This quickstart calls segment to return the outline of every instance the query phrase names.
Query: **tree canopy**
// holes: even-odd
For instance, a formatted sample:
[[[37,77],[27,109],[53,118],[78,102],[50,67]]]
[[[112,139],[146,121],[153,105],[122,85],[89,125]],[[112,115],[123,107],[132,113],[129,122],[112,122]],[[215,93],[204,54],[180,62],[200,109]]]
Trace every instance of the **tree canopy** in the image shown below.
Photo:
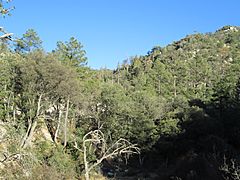
[[[32,29],[27,30],[22,36],[12,43],[1,42],[0,57],[0,178],[19,179],[80,179],[85,175],[86,179],[93,178],[98,179],[102,176],[121,179],[127,177],[135,179],[235,179],[240,176],[239,170],[240,124],[239,120],[240,58],[240,27],[226,26],[213,33],[200,34],[200,33],[189,35],[182,39],[164,47],[155,46],[146,55],[133,57],[119,65],[115,70],[104,69],[94,70],[87,66],[87,56],[82,44],[78,39],[72,37],[66,42],[58,41],[53,52],[47,52],[43,49],[41,40],[36,31]],[[0,1],[0,13],[5,16],[11,10],[7,6],[8,1]]]

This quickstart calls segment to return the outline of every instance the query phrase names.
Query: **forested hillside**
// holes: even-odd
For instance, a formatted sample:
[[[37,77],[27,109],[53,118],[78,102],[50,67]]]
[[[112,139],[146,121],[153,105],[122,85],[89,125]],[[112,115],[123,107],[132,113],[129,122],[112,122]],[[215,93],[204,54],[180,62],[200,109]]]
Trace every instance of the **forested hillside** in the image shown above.
[[[240,66],[240,27],[234,26],[225,26],[215,32],[203,34],[199,33],[190,35],[165,47],[155,47],[143,56],[132,57],[124,61],[114,70],[104,69],[94,70],[87,66],[87,54],[78,39],[71,37],[67,42],[59,41],[51,52],[46,52],[43,47],[41,39],[35,30],[29,29],[22,37],[14,38],[1,27],[0,31],[4,34],[0,36],[0,179],[103,179],[141,179],[204,180],[239,179],[240,175]],[[4,15],[8,15],[9,9],[4,8],[1,0],[0,13]]]

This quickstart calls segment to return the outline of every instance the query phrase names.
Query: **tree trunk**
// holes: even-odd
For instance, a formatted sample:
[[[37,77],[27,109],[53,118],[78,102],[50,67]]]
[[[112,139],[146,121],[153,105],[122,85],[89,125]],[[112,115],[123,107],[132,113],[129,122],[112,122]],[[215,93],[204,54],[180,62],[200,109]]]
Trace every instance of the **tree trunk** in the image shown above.
[[[173,84],[174,88],[174,96],[176,99],[177,94],[176,85],[176,77],[174,75],[174,80]]]
[[[114,80],[113,73],[112,74],[112,78],[111,76],[112,80],[112,82],[111,80],[112,84],[114,84]]]
[[[37,120],[35,120],[32,124],[32,125],[28,134],[26,137],[26,139],[24,143],[23,144],[22,148],[26,148],[28,145],[29,147],[29,145],[31,142],[32,138],[34,134],[35,129],[37,125]]]
[[[10,118],[10,114],[9,113],[10,107],[11,95],[12,95],[10,92],[7,102],[7,106],[6,110],[7,114],[7,119],[9,122]]]
[[[63,111],[59,110],[58,121],[57,127],[54,135],[54,142],[57,143],[58,132],[59,132],[61,120],[62,112]]]
[[[161,81],[159,77],[158,82],[158,87],[159,97],[161,93]]]
[[[119,69],[118,71],[117,80],[117,84],[120,84],[120,80]]]
[[[30,131],[32,124],[31,119],[29,119],[28,122],[28,127],[27,131],[22,140],[21,143],[20,147],[23,147],[26,141]]]
[[[69,105],[69,98],[68,96],[66,111],[65,119],[64,124],[64,147],[66,147],[67,143],[67,123],[68,119]]]
[[[85,141],[83,143],[84,156],[84,160],[85,172],[85,179],[88,180],[90,179],[89,174],[89,170],[87,158],[87,151]]]
[[[85,174],[85,180],[90,180],[89,174],[90,173],[86,171]]]
[[[31,142],[32,138],[34,134],[34,132],[36,128],[38,119],[40,114],[41,104],[42,94],[40,94],[37,105],[37,110],[36,115],[32,123],[30,119],[29,123],[28,130],[27,129],[26,135],[25,135],[23,140],[21,144],[22,149],[23,148],[26,148]]]

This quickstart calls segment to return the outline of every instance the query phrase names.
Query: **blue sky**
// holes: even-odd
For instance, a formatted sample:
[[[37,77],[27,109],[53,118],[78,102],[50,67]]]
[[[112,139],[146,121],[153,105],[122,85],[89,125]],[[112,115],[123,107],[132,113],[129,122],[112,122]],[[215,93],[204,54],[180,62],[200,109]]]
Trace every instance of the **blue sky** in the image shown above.
[[[208,32],[212,32],[225,25],[240,25],[240,0],[144,0],[48,0],[14,0],[11,4],[16,7],[11,16],[4,19],[0,18],[0,26],[4,26],[9,31],[20,37],[27,29],[31,28],[35,29],[43,41],[44,48],[48,51],[55,49],[57,40],[66,41],[72,36],[76,37],[84,46],[84,48],[87,52],[88,61],[88,65],[94,68],[106,67],[112,69],[116,67],[118,63],[132,56],[139,55],[145,55],[152,47],[157,45],[164,46],[185,36],[192,33],[197,32],[203,33]]]

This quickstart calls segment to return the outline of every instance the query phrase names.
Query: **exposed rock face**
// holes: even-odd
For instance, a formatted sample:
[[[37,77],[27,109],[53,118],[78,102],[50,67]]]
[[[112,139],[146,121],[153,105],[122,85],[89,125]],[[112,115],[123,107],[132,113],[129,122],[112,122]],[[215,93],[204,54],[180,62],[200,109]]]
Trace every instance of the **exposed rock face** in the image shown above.
[[[35,133],[33,138],[33,142],[37,140],[44,141],[53,142],[52,136],[51,135],[44,120],[40,120],[40,122],[38,124],[38,128],[36,129],[36,133]]]
[[[4,126],[6,125],[1,121],[0,122],[0,143],[1,141],[4,137],[5,136],[7,131]]]
[[[4,143],[7,133],[7,131],[5,125],[1,120],[0,123],[0,152],[4,151],[5,149],[6,151],[5,141]]]
[[[6,153],[7,149],[6,144],[4,140],[5,140],[5,137],[7,133],[7,131],[5,127],[5,125],[1,120],[0,123],[0,162],[4,161],[5,158],[4,153],[5,151]],[[4,168],[4,166],[1,162],[0,165],[0,169]]]
[[[222,31],[226,32],[230,31],[234,32],[238,32],[240,28],[237,26],[225,26],[220,29],[216,31]]]

